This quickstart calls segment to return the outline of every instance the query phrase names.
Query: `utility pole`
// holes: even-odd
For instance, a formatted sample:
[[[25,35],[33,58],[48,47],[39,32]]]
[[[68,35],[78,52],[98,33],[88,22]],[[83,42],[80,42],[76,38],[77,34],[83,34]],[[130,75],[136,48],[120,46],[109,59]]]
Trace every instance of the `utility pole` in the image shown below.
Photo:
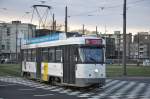
[[[107,29],[106,28],[106,24],[105,26],[105,34],[106,36]]]
[[[82,32],[84,36],[85,33],[84,25],[83,23],[83,27]]]
[[[126,0],[124,0],[123,9],[123,65],[124,69],[123,74],[125,77],[127,75],[126,66]]]
[[[18,49],[17,51],[18,45],[18,23],[16,23],[16,62],[18,62]]]
[[[96,34],[98,37],[97,25],[96,27]]]
[[[55,32],[57,27],[56,24],[56,19],[54,22],[54,30]]]
[[[139,66],[139,44],[140,46],[139,37],[139,32],[138,34],[138,55],[137,66]]]
[[[30,34],[29,31],[30,33],[29,29],[30,27],[31,29],[30,24],[28,24],[28,41],[30,39],[29,34]]]
[[[21,36],[19,39],[20,41],[19,44],[20,42],[19,46],[20,44],[19,49],[20,50],[19,57],[19,62],[21,63],[22,56],[21,51],[21,46],[22,42],[21,39],[22,41]]]
[[[68,16],[67,5],[65,8],[65,33],[67,33],[68,20]]]
[[[53,13],[53,17],[52,26],[53,33],[54,32],[55,24],[54,20],[55,22],[55,17]]]
[[[120,65],[120,46],[121,34],[119,32],[118,37],[118,65]]]

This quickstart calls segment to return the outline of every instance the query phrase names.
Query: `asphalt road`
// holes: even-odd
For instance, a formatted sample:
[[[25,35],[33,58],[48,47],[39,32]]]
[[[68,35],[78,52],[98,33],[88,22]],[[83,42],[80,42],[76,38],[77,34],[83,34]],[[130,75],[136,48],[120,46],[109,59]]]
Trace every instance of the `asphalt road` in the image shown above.
[[[0,99],[150,99],[150,82],[149,78],[140,78],[130,78],[122,79],[124,78],[107,79],[106,84],[103,88],[88,89],[77,90],[79,89],[70,89],[59,86],[56,86],[48,85],[38,82],[26,79],[14,77],[0,77]]]
[[[0,99],[77,99],[77,97],[75,96],[70,96],[65,94],[61,94],[56,92],[51,91],[42,89],[40,88],[35,88],[19,84],[8,83],[4,82],[0,82]]]
[[[141,83],[148,83],[149,85],[150,81],[150,77],[114,77],[116,78],[112,77],[114,78],[110,78],[108,79],[112,79],[124,81],[133,81]]]

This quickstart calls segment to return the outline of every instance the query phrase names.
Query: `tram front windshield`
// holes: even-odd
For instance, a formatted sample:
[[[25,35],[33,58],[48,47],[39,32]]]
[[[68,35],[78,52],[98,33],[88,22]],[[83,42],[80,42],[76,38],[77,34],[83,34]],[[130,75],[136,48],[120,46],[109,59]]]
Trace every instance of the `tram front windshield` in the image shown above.
[[[96,48],[82,47],[84,48],[79,48],[79,58],[80,62],[87,63],[103,63],[104,59],[104,55],[103,51],[104,53],[103,48]]]

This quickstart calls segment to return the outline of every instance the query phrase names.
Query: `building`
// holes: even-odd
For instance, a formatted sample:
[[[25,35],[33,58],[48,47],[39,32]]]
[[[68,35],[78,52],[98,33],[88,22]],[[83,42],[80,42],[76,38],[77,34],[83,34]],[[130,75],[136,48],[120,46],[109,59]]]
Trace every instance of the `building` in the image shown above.
[[[132,43],[130,49],[130,58],[133,59],[149,59],[150,57],[150,45],[149,44],[139,43],[141,44],[136,43]]]
[[[149,36],[148,32],[138,32],[135,36],[134,34],[134,38],[133,42],[140,43],[149,43],[150,41],[150,34]]]
[[[114,59],[115,57],[115,39],[110,37],[107,37],[105,38],[106,42],[106,59]]]
[[[138,59],[138,43],[131,43],[130,46],[130,59]]]
[[[22,44],[24,39],[30,39],[28,38],[34,37],[35,33],[34,32],[36,28],[36,26],[31,24],[23,23],[20,22],[22,21],[13,21],[10,23],[0,23],[0,59],[2,58],[6,58],[12,60],[17,60],[15,59],[19,56],[21,44]]]
[[[122,35],[120,31],[114,31],[114,34],[101,34],[102,37],[107,37],[116,39],[115,40],[115,58],[121,58],[122,57],[123,47],[123,33]],[[132,33],[128,33],[127,35],[126,33],[126,57],[129,58],[130,53],[130,49],[129,51],[130,48],[130,44],[132,43]]]
[[[140,43],[139,48],[139,58],[142,59],[150,59],[150,44],[145,43],[144,45],[144,43]]]
[[[120,51],[121,55],[120,55],[122,58],[123,46],[123,34],[120,33],[120,31],[114,31],[114,35],[116,39],[116,43],[115,41],[116,47],[116,51],[119,51],[118,54]],[[126,33],[126,56],[128,59],[130,55],[130,51],[129,48],[130,50],[130,45],[132,42],[132,33],[128,33],[127,35]]]
[[[149,36],[148,32],[138,32],[135,36],[134,34],[134,38],[132,46],[133,48],[130,49],[132,54],[131,53],[131,58],[142,59],[150,59],[150,34]]]

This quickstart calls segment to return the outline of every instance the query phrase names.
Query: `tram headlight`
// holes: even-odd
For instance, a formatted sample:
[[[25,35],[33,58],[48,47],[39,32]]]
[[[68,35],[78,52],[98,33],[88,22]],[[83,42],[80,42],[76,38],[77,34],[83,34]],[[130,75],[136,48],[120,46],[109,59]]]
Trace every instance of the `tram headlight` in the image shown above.
[[[94,72],[97,73],[100,71],[97,69],[95,69]]]

